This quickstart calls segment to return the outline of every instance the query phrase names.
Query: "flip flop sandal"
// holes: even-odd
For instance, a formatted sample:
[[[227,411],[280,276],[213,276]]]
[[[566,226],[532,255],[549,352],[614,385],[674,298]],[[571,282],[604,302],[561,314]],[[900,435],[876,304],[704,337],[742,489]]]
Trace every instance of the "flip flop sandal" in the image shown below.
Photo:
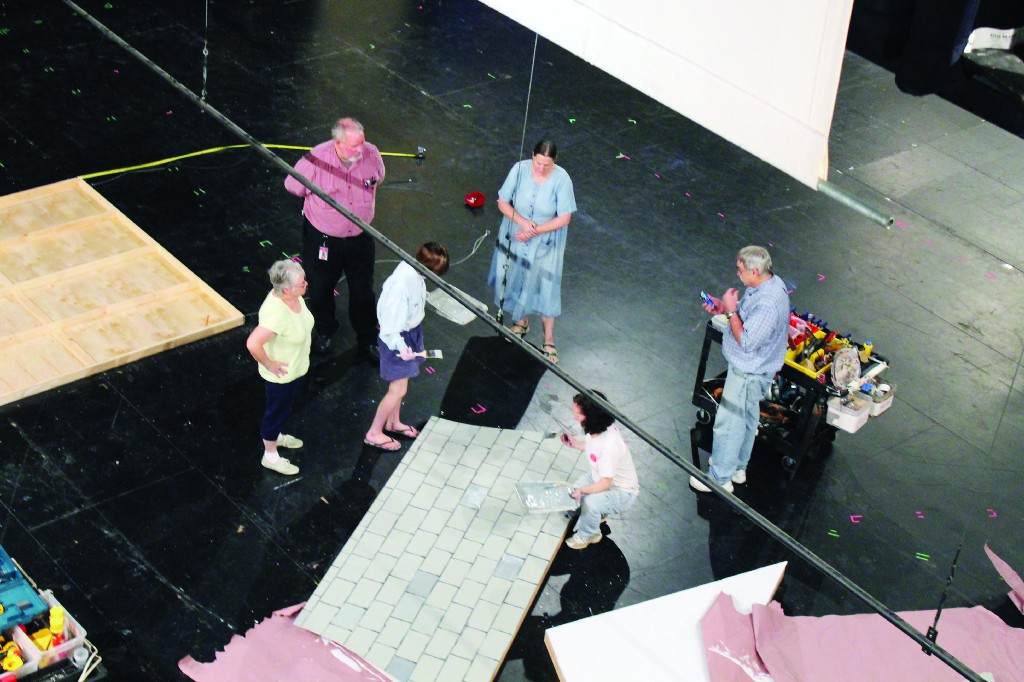
[[[554,344],[550,343],[546,343],[542,345],[542,352],[545,357],[553,364],[558,364],[558,355],[557,350]]]
[[[420,433],[415,427],[407,426],[403,429],[394,429],[385,427],[384,431],[406,437],[414,440]]]
[[[514,323],[509,329],[509,331],[517,336],[521,339],[529,332],[529,324],[523,326],[518,323]]]
[[[397,451],[401,449],[401,443],[393,438],[389,438],[385,443],[376,443],[364,438],[364,444],[383,451],[392,452]]]

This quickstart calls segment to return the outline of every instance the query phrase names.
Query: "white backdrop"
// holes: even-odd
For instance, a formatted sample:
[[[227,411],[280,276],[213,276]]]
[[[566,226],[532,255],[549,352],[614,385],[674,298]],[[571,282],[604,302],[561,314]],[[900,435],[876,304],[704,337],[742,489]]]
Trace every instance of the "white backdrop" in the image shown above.
[[[814,188],[819,178],[827,179],[829,134],[853,0],[481,0],[489,6]]]

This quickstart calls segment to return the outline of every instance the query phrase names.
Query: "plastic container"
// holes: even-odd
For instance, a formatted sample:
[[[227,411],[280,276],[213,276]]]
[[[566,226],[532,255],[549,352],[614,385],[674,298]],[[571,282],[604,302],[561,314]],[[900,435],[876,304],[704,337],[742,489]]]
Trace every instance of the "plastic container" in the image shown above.
[[[836,428],[853,434],[866,424],[870,416],[871,400],[866,397],[852,397],[848,403],[844,404],[842,398],[836,397],[828,399],[828,410],[826,414],[826,423]]]
[[[540,481],[542,482],[519,482],[514,485],[521,504],[528,513],[549,513],[576,510],[580,504],[570,497],[572,490],[568,483],[564,482]]]
[[[70,614],[65,609],[64,620],[64,642],[50,649],[40,650],[28,635],[17,628],[10,631],[10,635],[22,650],[23,657],[25,664],[14,672],[16,678],[21,678],[71,656],[76,649],[84,645],[86,632]],[[50,590],[39,593],[47,607],[61,606]]]
[[[888,386],[888,391],[881,393],[875,392],[871,397],[871,403],[869,412],[870,416],[879,416],[891,407],[896,389],[896,384],[886,383],[881,386]]]

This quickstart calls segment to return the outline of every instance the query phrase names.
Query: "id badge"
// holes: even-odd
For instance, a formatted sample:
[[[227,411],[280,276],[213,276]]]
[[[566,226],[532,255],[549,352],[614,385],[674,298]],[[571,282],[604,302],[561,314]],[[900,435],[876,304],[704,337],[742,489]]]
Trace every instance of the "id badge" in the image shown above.
[[[328,248],[326,245],[322,245],[319,247],[318,254],[319,260],[324,261],[328,261]]]

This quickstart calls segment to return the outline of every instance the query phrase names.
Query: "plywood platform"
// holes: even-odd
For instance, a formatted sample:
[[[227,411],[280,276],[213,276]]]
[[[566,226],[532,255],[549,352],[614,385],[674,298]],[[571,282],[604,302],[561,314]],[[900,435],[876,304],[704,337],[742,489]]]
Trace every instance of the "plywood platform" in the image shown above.
[[[79,178],[0,197],[0,405],[241,325],[244,316]]]

